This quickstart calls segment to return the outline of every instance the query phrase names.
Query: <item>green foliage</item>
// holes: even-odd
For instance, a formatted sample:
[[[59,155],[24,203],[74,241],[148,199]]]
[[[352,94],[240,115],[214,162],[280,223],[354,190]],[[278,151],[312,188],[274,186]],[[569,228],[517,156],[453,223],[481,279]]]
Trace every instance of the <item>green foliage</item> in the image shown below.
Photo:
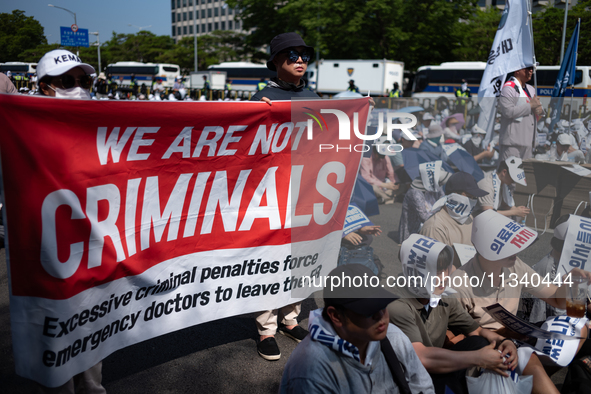
[[[534,41],[536,57],[536,61],[544,65],[560,65],[560,53],[562,40],[564,17],[565,11],[550,6],[546,6],[543,12],[536,13],[533,17]],[[581,26],[579,36],[579,40],[577,64],[582,65],[587,65],[591,64],[591,45],[588,44],[591,30],[591,0],[579,1],[568,13],[565,46],[565,51],[573,32],[578,19],[581,18]]]
[[[338,59],[375,58],[385,58],[404,61],[406,69],[415,69],[422,65],[454,60],[452,51],[461,45],[463,37],[457,27],[461,19],[468,19],[477,9],[475,0],[456,0],[452,2],[440,0],[287,0],[279,3],[269,0],[227,0],[230,6],[239,8],[241,20],[245,29],[259,27],[247,38],[252,45],[266,45],[277,34],[289,31],[298,31],[309,45],[319,47],[322,58]]]
[[[457,34],[462,37],[462,44],[454,49],[453,54],[456,61],[487,61],[501,17],[502,13],[497,7],[491,7],[483,11],[479,9],[469,18],[456,26]]]
[[[168,36],[158,36],[148,31],[141,31],[135,34],[118,34],[113,31],[111,39],[104,43],[101,47],[101,51],[108,63],[112,63],[120,61],[154,62],[167,51],[172,50],[175,46],[174,40]]]
[[[263,58],[265,54],[260,52],[247,44],[245,40],[245,34],[231,31],[224,31],[218,30],[206,35],[198,37],[198,54],[199,70],[204,70],[210,65],[228,61],[251,61]],[[194,38],[190,37],[186,37],[182,39],[170,50],[158,57],[158,62],[179,64],[184,73],[187,74],[194,70]]]
[[[206,69],[209,65],[227,61],[243,61],[264,62],[268,55],[259,49],[268,45],[273,37],[284,32],[297,31],[308,44],[320,50],[321,59],[369,59],[382,58],[403,61],[407,70],[416,70],[419,66],[450,61],[486,61],[496,33],[501,13],[495,6],[482,12],[474,0],[285,0],[226,0],[229,6],[237,9],[246,34],[229,31],[216,31],[198,38],[198,57],[200,70]],[[155,62],[179,64],[184,73],[194,70],[194,39],[190,37],[181,39],[176,44],[170,36],[157,36],[148,31],[141,31],[136,34],[118,34],[113,32],[111,38],[101,45],[102,65],[123,61]],[[10,14],[0,13],[0,62],[17,60],[35,62],[46,52],[58,48],[58,44],[47,44],[41,25],[31,17],[25,17],[23,11],[15,10]],[[549,6],[533,16],[534,39],[537,61],[545,65],[559,64],[564,10]],[[591,30],[591,0],[581,0],[569,11],[566,38],[568,44],[578,17],[582,23],[579,43],[578,64],[591,64],[591,47],[588,43]],[[98,69],[97,47],[79,48],[81,59]]]
[[[7,13],[0,13],[0,62],[16,61],[21,60],[19,55],[25,51],[36,48],[37,46],[47,44],[47,41],[44,35],[44,30],[40,23],[32,17],[28,17],[24,15],[24,11],[18,10],[14,10],[11,14]]]
[[[491,7],[483,12],[474,0],[286,0],[279,2],[271,0],[226,0],[229,6],[238,8],[241,21],[245,30],[255,29],[246,39],[250,45],[267,46],[275,35],[290,31],[297,31],[308,44],[318,48],[322,59],[357,59],[384,58],[403,61],[406,69],[413,70],[423,65],[436,64],[446,61],[487,61],[502,12],[496,7]],[[541,64],[550,65],[559,63],[564,11],[549,5],[541,12],[534,14],[534,40],[537,59]],[[579,45],[579,64],[591,64],[591,46],[588,39],[591,29],[591,0],[581,0],[568,12],[567,43],[579,17],[582,22]]]
[[[170,36],[157,36],[148,31],[141,31],[136,34],[117,34],[113,32],[112,37],[101,45],[101,64],[104,72],[106,65],[121,61],[130,61],[179,64],[183,74],[187,74],[194,70],[194,38],[186,37],[175,43]],[[266,58],[266,54],[248,44],[245,39],[245,34],[231,31],[222,31],[218,30],[198,38],[198,53],[199,69],[203,70],[211,65],[226,61],[256,61],[261,62]],[[60,44],[49,44],[45,43],[19,52],[17,58],[10,59],[28,62],[37,62],[46,53],[52,50],[60,48]],[[98,71],[98,54],[97,47],[92,45],[88,48],[77,48],[80,58],[86,63],[91,64]],[[66,48],[74,52],[76,48]]]

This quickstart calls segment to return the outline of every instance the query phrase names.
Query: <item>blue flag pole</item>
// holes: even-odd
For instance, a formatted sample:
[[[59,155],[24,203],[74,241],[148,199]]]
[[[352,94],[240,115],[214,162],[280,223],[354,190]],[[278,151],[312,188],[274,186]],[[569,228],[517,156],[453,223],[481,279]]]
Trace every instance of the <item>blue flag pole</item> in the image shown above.
[[[552,94],[551,107],[552,106],[550,132],[554,132],[554,126],[560,119],[562,105],[565,93],[568,86],[571,85],[571,99],[574,92],[574,88],[576,68],[576,63],[578,42],[580,25],[580,19],[576,25],[572,35],[558,74]],[[571,114],[569,114],[570,119]]]
[[[573,38],[576,34],[576,38],[574,50],[574,60],[572,66],[572,71],[571,76],[572,74],[571,85],[571,100],[569,110],[569,126],[572,120],[572,108],[574,93],[574,89],[576,70],[576,63],[578,48],[578,40],[580,24],[580,19],[579,17],[577,24],[573,33]],[[571,40],[572,42],[572,37]],[[570,47],[570,42],[569,45]]]

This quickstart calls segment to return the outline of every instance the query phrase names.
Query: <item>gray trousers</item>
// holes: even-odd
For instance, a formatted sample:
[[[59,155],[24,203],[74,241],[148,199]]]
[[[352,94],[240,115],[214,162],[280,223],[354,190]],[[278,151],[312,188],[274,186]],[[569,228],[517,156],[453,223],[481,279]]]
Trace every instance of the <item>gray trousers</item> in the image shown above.
[[[499,160],[503,160],[503,161],[512,156],[520,157],[522,160],[528,159],[533,157],[533,150],[532,146],[519,146],[499,145]]]
[[[101,385],[102,377],[102,361],[82,373],[76,375],[63,385],[55,388],[51,388],[40,385],[37,385],[37,393],[42,394],[106,394],[106,389]]]
[[[275,335],[278,327],[278,316],[280,313],[283,317],[281,323],[287,326],[298,325],[297,318],[301,310],[301,302],[299,302],[294,304],[288,305],[279,309],[260,312],[256,318],[256,322],[259,335]]]

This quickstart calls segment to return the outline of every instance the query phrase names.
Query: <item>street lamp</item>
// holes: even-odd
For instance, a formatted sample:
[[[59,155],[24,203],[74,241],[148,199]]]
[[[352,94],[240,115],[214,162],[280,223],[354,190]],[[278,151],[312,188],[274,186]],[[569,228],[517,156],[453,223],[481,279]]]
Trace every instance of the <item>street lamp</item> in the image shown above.
[[[98,59],[99,75],[102,70],[101,65],[101,61],[100,44],[99,33],[98,31],[96,32],[89,32],[89,34],[98,36],[97,37],[97,41],[92,45],[96,45],[97,46],[98,54]]]
[[[144,29],[152,27],[152,25],[144,26],[142,27],[130,24],[128,24],[128,26],[138,28],[138,31],[142,31],[142,29]]]
[[[61,9],[73,15],[75,22],[74,24],[77,26],[77,22],[76,13],[68,9],[50,4],[48,4],[49,7],[53,7],[56,8]],[[77,49],[76,55],[79,56],[79,52],[77,47],[76,49]]]
[[[76,26],[77,24],[76,13],[68,9],[61,7],[50,4],[47,5],[50,7],[52,7],[64,10],[70,13],[74,18]]]

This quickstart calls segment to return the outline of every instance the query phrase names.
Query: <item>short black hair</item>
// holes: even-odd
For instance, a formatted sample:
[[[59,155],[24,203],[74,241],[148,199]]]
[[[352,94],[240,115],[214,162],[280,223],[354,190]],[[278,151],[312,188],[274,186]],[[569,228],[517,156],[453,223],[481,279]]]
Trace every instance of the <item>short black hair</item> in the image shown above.
[[[346,318],[346,312],[345,314],[346,309],[344,306],[340,305],[333,304],[329,301],[332,299],[325,299],[325,305],[322,311],[322,317],[328,322],[332,324],[332,322],[327,312],[327,308],[331,306],[335,308],[339,314],[340,314]]]
[[[555,237],[553,237],[550,242],[553,249],[554,249],[562,253],[565,241],[559,239]],[[568,221],[570,215],[567,214],[562,216],[556,221],[554,228]]]
[[[508,170],[508,166],[506,162],[503,159],[499,164],[497,169],[497,173],[499,173],[504,170]]]
[[[51,81],[53,80],[54,76],[46,75],[44,77],[39,80],[39,84],[42,83],[44,83],[49,86],[50,84],[51,86]],[[40,88],[40,84],[39,87],[38,92],[40,95],[44,95],[46,94],[42,91],[44,90]]]
[[[440,253],[437,259],[437,273],[444,271],[451,265],[453,264],[453,261],[451,253],[449,248],[448,247],[444,247]]]

